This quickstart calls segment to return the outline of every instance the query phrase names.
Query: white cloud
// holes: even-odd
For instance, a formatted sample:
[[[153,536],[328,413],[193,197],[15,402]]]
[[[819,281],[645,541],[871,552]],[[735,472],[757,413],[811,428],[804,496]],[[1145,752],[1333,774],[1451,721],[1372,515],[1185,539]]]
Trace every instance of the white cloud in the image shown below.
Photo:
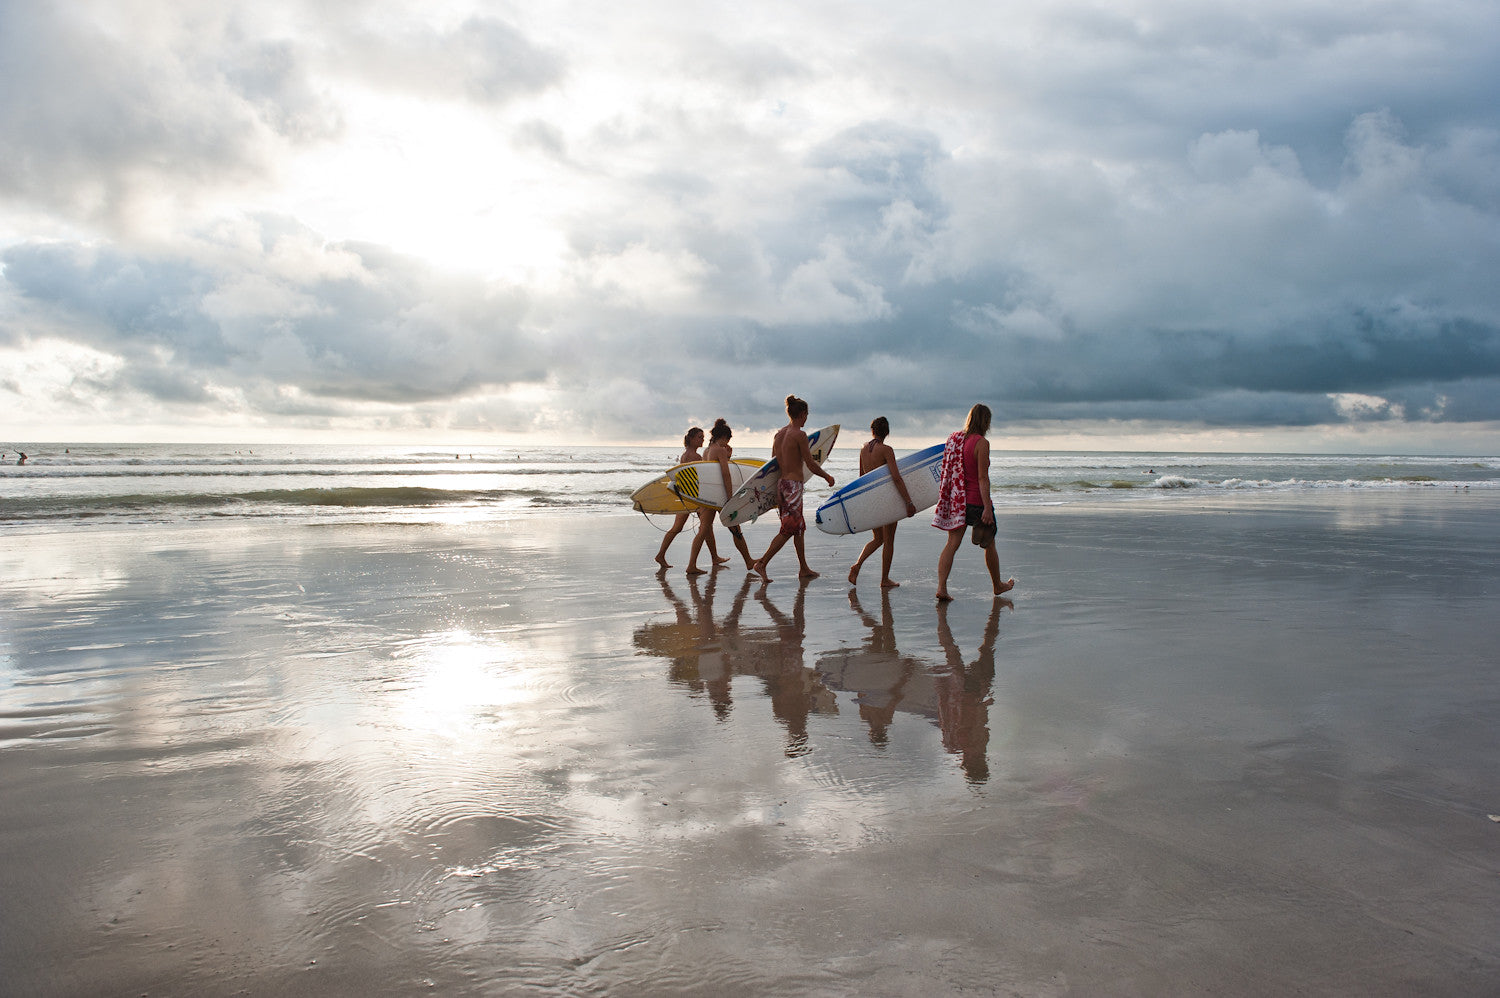
[[[791,389],[942,422],[955,391],[987,398],[1019,419],[1257,427],[1475,423],[1500,418],[1500,110],[1500,9],[1477,0],[1356,8],[1321,0],[1229,7],[1146,0],[1118,4],[868,5],[853,19],[841,5],[770,3],[734,20],[710,6],[570,2],[504,10],[464,0],[427,5],[388,1],[111,4],[85,0],[62,6],[0,4],[0,340],[41,386],[62,343],[103,359],[76,400],[79,421],[118,392],[125,412],[233,405],[268,430],[318,418],[342,426],[567,426],[609,435],[678,434],[683,409],[657,372],[689,372],[702,403],[742,422]]]

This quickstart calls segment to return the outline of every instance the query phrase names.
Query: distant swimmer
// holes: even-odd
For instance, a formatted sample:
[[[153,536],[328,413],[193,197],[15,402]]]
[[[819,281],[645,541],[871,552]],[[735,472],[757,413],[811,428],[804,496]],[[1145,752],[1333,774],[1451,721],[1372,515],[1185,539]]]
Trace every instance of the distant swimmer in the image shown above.
[[[1015,587],[1015,579],[1002,582],[995,544],[996,525],[989,480],[990,448],[986,435],[991,423],[991,411],[986,405],[976,403],[969,412],[964,429],[949,436],[941,464],[939,498],[932,525],[948,532],[947,540],[939,558],[937,600],[945,603],[952,599],[947,589],[947,582],[956,554],[968,526],[973,526],[973,543],[983,548],[985,563],[992,580],[994,595],[999,596]]]
[[[906,504],[906,517],[914,516],[917,511],[899,470],[894,450],[884,442],[889,433],[889,421],[882,415],[871,422],[872,440],[863,445],[859,458],[859,471],[862,476],[883,466],[888,468],[891,480]],[[872,538],[864,547],[848,574],[848,582],[854,586],[863,563],[878,550],[882,550],[882,570],[881,587],[894,588],[900,586],[890,578],[897,522],[874,528]]]
[[[805,469],[810,469],[832,486],[836,480],[826,472],[812,454],[807,434],[803,429],[809,414],[808,402],[789,394],[784,402],[789,421],[776,435],[773,442],[773,457],[778,461],[780,477],[777,483],[780,530],[763,555],[751,567],[768,583],[772,581],[767,572],[768,564],[789,539],[793,540],[799,563],[799,578],[810,579],[819,576],[806,561],[804,539],[806,524],[803,512],[803,490]]]
[[[28,461],[28,456],[23,452],[21,452],[17,461],[17,465],[23,465]]]

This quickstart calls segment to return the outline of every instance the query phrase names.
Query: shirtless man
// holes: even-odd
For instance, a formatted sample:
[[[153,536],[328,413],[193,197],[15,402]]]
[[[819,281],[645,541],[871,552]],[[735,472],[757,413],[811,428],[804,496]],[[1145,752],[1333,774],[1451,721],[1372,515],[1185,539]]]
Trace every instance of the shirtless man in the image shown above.
[[[898,468],[894,450],[883,442],[889,433],[889,422],[884,416],[875,418],[871,425],[872,440],[866,443],[860,452],[859,471],[862,476],[883,466],[888,467],[891,480],[906,504],[906,517],[914,516],[917,511]],[[894,588],[901,585],[890,578],[897,522],[874,528],[872,538],[865,546],[849,572],[848,582],[855,586],[861,566],[878,549],[883,549],[881,588]]]
[[[808,417],[808,404],[792,394],[786,397],[786,407],[789,423],[778,432],[773,443],[772,455],[778,462],[780,473],[778,484],[778,510],[780,517],[780,529],[763,556],[753,564],[752,569],[760,574],[764,583],[773,582],[766,571],[770,561],[789,539],[793,539],[799,562],[799,578],[812,579],[820,574],[812,570],[805,557],[804,538],[806,524],[803,512],[803,481],[806,469],[810,469],[832,486],[835,479],[825,471],[812,455],[807,435],[803,429]]]

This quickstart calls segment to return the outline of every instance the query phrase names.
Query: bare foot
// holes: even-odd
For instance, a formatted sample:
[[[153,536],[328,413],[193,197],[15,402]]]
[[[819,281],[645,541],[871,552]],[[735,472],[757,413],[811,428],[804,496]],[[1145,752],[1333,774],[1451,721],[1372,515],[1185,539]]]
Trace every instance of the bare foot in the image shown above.
[[[820,573],[813,570],[809,567],[800,569],[798,577],[801,579],[811,579],[820,577]]]
[[[715,565],[719,565],[728,564],[730,560],[728,557],[715,557],[713,560]]]
[[[1013,578],[1003,584],[993,595],[998,596],[1013,589],[1017,581]]]
[[[660,565],[662,569],[669,569],[671,566],[665,559],[664,555],[659,554],[654,560]]]
[[[881,588],[896,588],[900,586],[900,583],[889,579],[883,579],[881,583]]]
[[[706,574],[706,570],[692,565],[690,565],[686,571],[686,575],[691,576]]]
[[[851,568],[848,575],[848,581],[850,585],[857,585],[857,578],[861,567],[857,564]]]
[[[751,570],[757,572],[761,577],[764,583],[768,583],[773,581],[767,573],[766,566],[762,561],[755,561],[751,567]]]
[[[943,591],[936,594],[936,598],[938,602],[949,602],[954,599],[947,592]]]

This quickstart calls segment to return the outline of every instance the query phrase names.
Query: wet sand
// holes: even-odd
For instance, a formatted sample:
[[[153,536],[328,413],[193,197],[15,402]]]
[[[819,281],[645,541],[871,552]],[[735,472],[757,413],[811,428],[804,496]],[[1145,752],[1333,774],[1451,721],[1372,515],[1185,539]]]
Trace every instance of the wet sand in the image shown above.
[[[810,558],[824,577],[799,586],[788,547],[761,588],[736,567],[689,582],[685,535],[661,577],[649,561],[661,536],[639,517],[538,519],[489,525],[226,526],[9,534],[0,565],[0,991],[7,995],[330,995],[1481,994],[1500,973],[1500,678],[1493,604],[1500,587],[1500,498],[1425,490],[1419,493],[1027,508],[1002,517],[1002,567],[1021,580],[1010,603],[990,600],[977,549],[961,550],[946,611],[933,606],[938,533],[916,522],[898,531],[897,590],[882,595],[876,558],[853,596],[843,578],[861,542],[810,534]],[[757,554],[773,528],[748,528]]]

